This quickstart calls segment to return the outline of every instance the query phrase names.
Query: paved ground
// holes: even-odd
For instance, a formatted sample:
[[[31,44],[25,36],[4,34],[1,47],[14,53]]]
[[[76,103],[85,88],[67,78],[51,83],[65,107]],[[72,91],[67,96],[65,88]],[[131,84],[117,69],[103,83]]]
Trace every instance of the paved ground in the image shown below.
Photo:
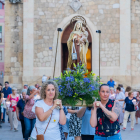
[[[0,140],[23,140],[21,130],[21,126],[19,121],[19,128],[18,126],[19,131],[18,132],[10,131],[10,124],[7,122],[1,125],[3,126],[1,130],[0,128]],[[139,120],[139,124],[137,125],[135,125],[134,130],[135,131],[131,131],[130,124],[132,123],[128,123],[128,125],[126,131],[121,131],[122,136],[122,140],[140,140],[140,118]],[[7,121],[7,118],[6,119]]]

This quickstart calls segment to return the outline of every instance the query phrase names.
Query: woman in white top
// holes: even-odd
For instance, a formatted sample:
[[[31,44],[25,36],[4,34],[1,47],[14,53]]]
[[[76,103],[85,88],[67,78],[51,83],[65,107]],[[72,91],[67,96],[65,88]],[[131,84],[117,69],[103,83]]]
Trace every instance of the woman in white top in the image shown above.
[[[35,126],[36,128],[34,128],[31,134],[30,140],[36,140],[37,133],[40,134],[44,134],[44,140],[61,140],[59,126],[59,122],[61,125],[65,125],[66,121],[66,117],[64,113],[61,100],[57,99],[58,93],[58,86],[55,81],[48,80],[47,82],[43,83],[41,90],[41,96],[42,100],[36,102],[33,108],[32,109],[33,113],[34,111],[36,115],[36,122]],[[56,109],[57,107],[58,105],[60,108],[61,109]],[[48,125],[46,132],[45,131],[45,130],[47,126]],[[52,113],[52,118],[51,116]],[[50,123],[48,122],[50,121]],[[45,134],[43,133],[45,132]],[[49,123],[49,126],[48,124]],[[37,129],[37,132],[36,130]]]
[[[119,117],[119,121],[120,125],[122,125],[124,117],[123,109],[123,105],[125,97],[124,93],[122,91],[121,93],[121,88],[119,87],[117,87],[116,92],[116,100],[118,100],[120,104],[121,108],[121,111]]]
[[[109,99],[114,100],[115,100],[116,96],[116,94],[114,92],[114,88],[111,87],[110,90],[110,94]]]

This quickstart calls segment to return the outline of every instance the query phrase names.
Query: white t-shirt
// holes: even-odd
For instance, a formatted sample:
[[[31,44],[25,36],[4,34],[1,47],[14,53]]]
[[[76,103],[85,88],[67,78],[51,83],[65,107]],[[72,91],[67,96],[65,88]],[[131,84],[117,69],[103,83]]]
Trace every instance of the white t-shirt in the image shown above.
[[[60,111],[56,109],[53,110],[53,111],[51,120],[44,136],[44,140],[61,140],[59,126],[59,113]],[[50,119],[51,116],[51,114],[47,120],[43,122],[39,121],[39,120],[36,116],[36,124],[35,124],[37,128],[38,134],[44,134],[44,132]],[[45,100],[39,100],[41,101],[37,101],[34,106],[33,105],[32,111],[35,112],[35,108],[38,107],[43,108],[44,112],[48,111],[52,106],[48,106],[44,101]],[[36,139],[37,132],[36,131],[35,126],[31,134],[32,139],[33,138]]]
[[[125,96],[123,92],[118,93],[120,94],[117,93],[116,98],[116,100],[125,99]],[[124,101],[119,101],[120,105],[123,106]]]

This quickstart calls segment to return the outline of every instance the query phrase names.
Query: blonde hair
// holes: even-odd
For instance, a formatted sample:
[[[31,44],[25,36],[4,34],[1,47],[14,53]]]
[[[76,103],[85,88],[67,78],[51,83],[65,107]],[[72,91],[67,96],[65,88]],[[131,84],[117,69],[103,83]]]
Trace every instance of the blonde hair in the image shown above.
[[[109,89],[114,91],[114,88],[112,87]]]
[[[13,87],[12,89],[12,93],[14,91],[17,91],[17,88]]]
[[[129,98],[133,92],[131,91],[129,91],[128,94]]]
[[[42,84],[41,93],[41,99],[45,99],[46,97],[46,92],[45,92],[48,85],[52,84],[53,86],[54,84],[55,91],[55,95],[54,100],[58,98],[59,90],[58,86],[56,82],[51,80],[47,80],[46,82]]]

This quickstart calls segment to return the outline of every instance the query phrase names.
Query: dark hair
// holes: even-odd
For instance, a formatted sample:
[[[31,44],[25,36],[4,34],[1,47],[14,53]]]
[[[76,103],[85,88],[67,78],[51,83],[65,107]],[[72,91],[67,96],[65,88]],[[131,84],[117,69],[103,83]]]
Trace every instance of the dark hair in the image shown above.
[[[8,80],[7,82],[6,80],[5,85],[6,83],[9,84]]]
[[[118,87],[121,87],[121,84],[118,84]]]
[[[140,96],[140,91],[138,91],[138,92]]]
[[[121,91],[121,88],[119,87],[117,87],[117,90]]]
[[[129,86],[127,86],[125,92],[127,92],[131,91],[131,87]]]
[[[24,86],[28,87],[28,85],[26,83]]]
[[[109,85],[107,84],[102,84],[101,86],[100,84],[99,91],[100,92],[102,87],[104,86],[108,86],[109,88]]]

